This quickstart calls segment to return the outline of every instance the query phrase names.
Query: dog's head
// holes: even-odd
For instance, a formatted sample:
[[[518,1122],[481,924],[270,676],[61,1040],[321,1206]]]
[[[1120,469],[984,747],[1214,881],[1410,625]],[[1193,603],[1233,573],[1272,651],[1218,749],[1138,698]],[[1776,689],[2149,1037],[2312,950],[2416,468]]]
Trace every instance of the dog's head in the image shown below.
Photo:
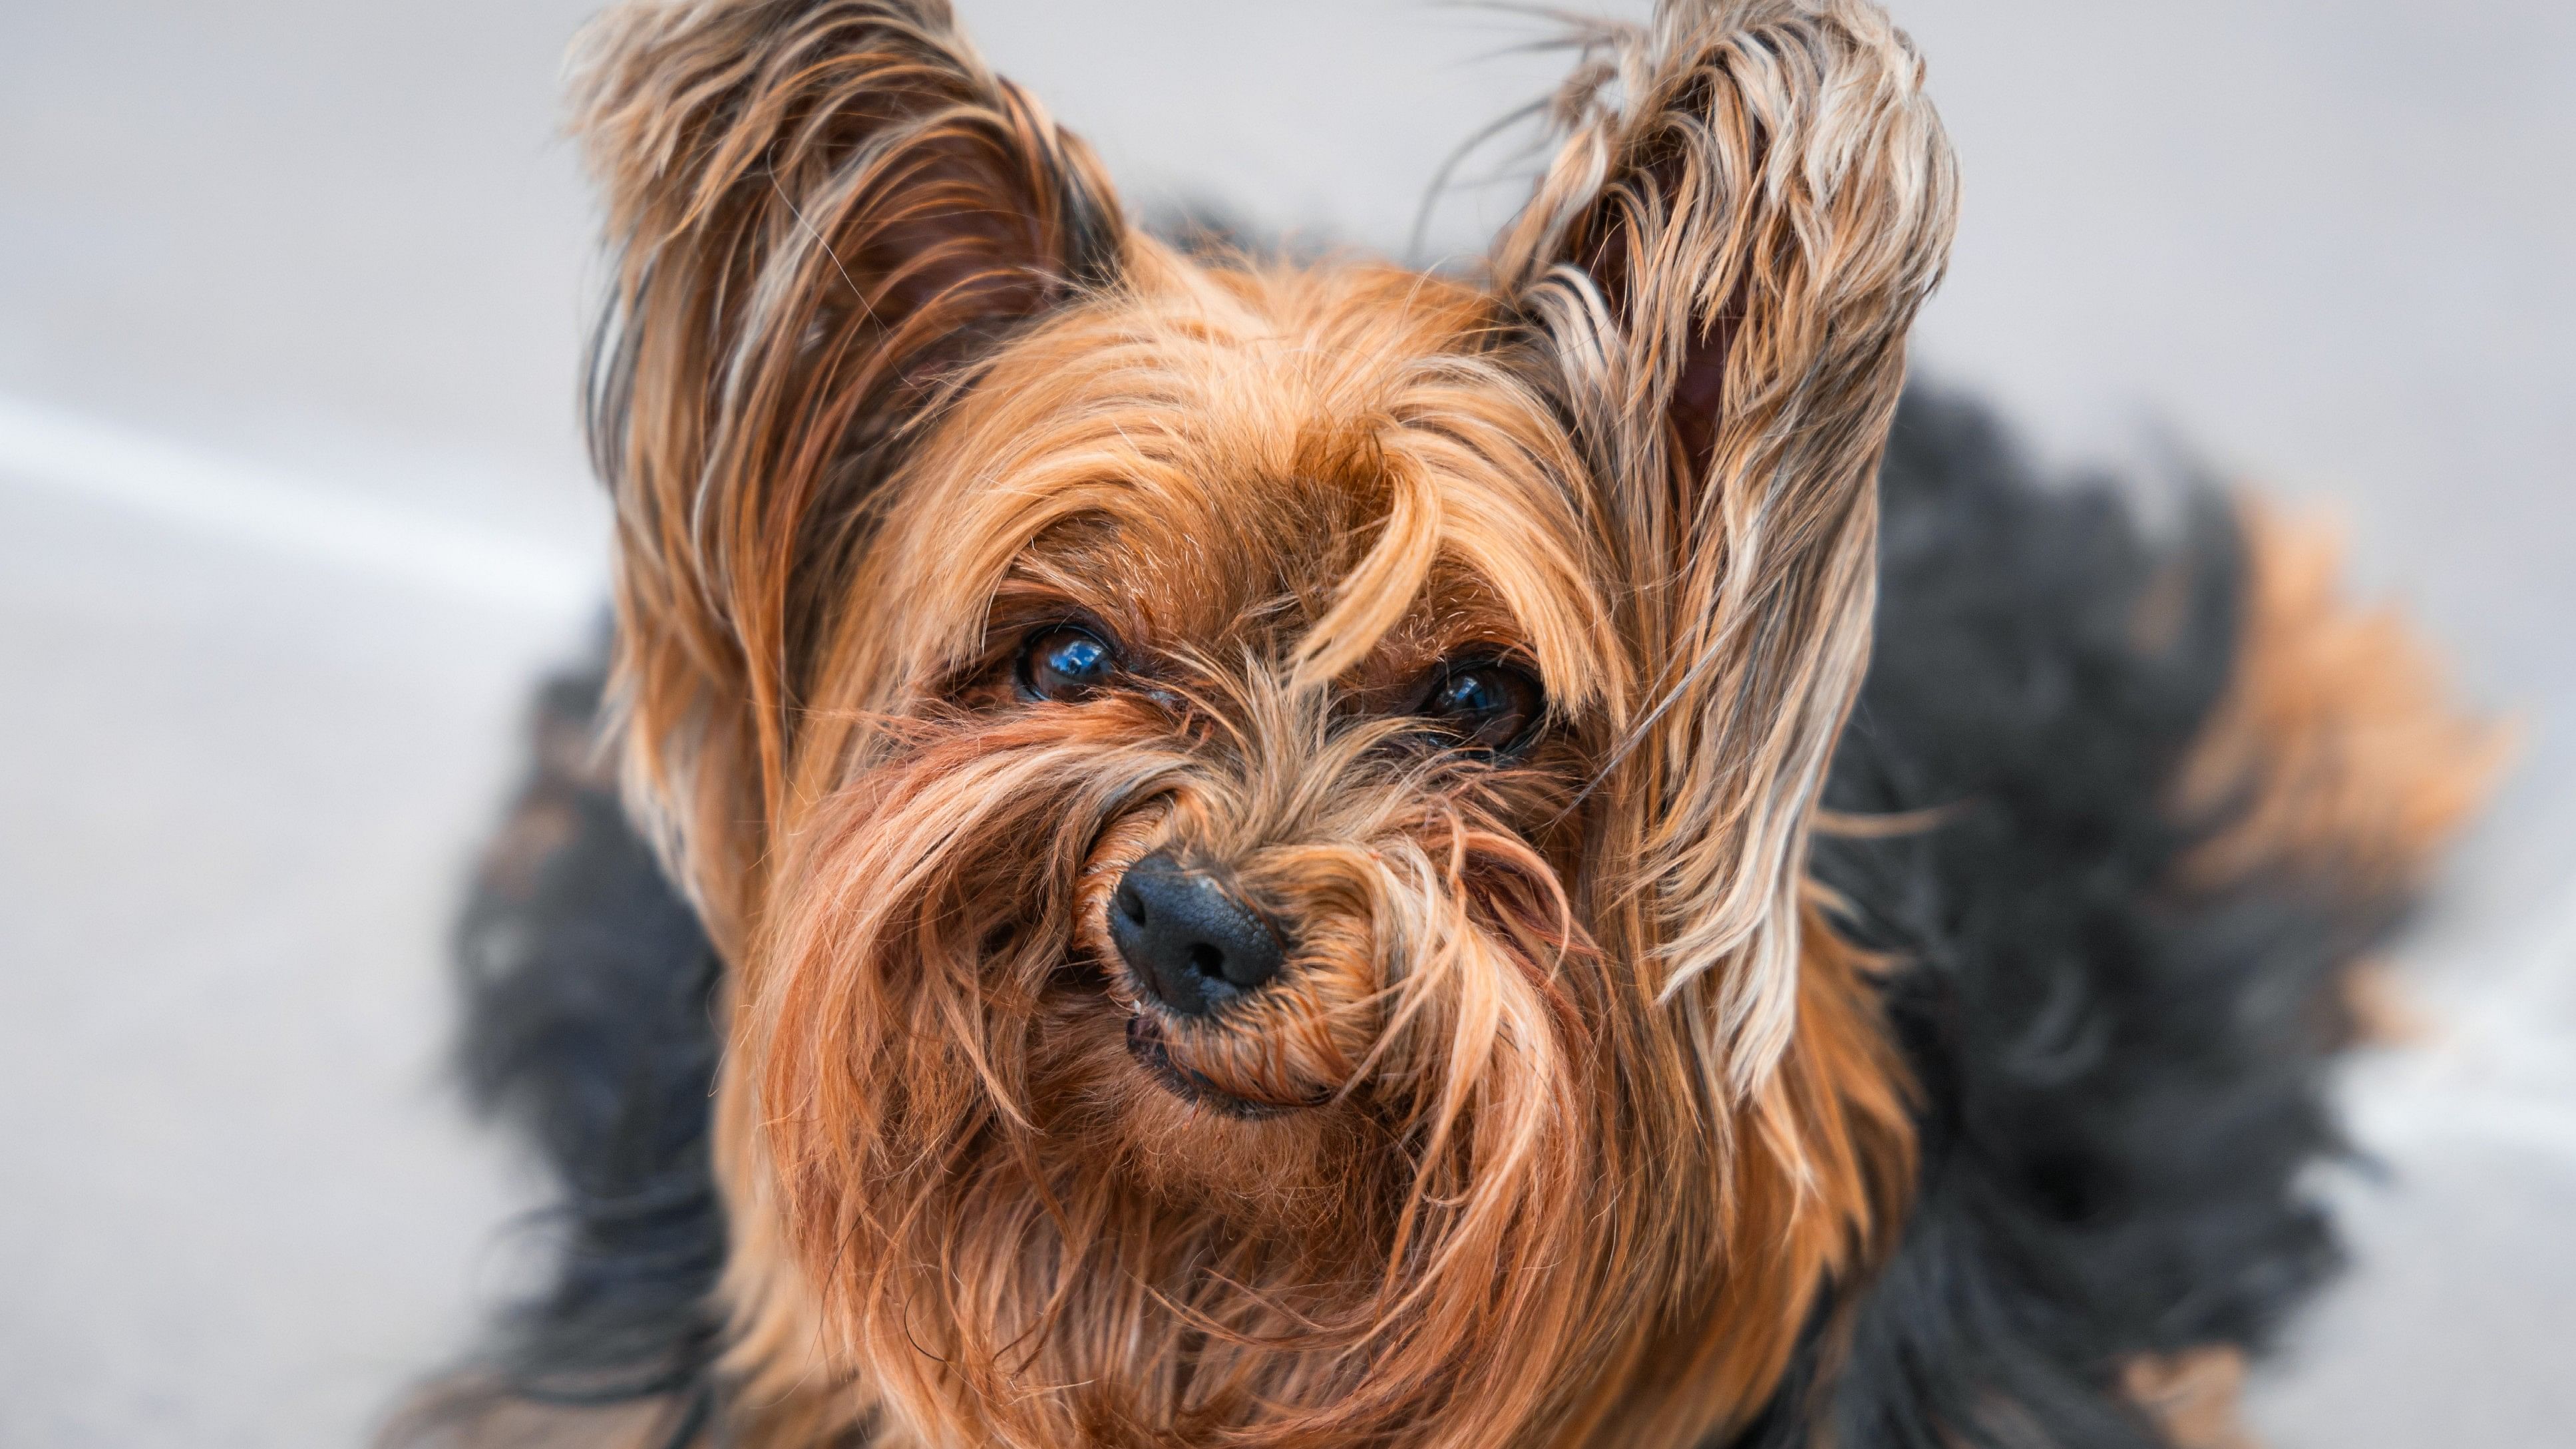
[[[1801,859],[1814,793],[1867,652],[1876,461],[1902,376],[1904,332],[1943,264],[1953,179],[1911,48],[1865,0],[1668,2],[1648,28],[1593,33],[1556,116],[1568,138],[1528,209],[1474,278],[1187,256],[1131,228],[1086,149],[975,56],[938,0],[685,0],[616,11],[595,35],[582,119],[622,259],[597,361],[594,436],[619,509],[620,674],[638,790],[731,963],[730,1045],[719,1116],[737,1246],[729,1281],[746,1402],[795,1395],[935,1443],[1681,1443],[1759,1405],[1827,1277],[1884,1221],[1908,1152],[1895,1087],[1849,962],[1801,918]]]

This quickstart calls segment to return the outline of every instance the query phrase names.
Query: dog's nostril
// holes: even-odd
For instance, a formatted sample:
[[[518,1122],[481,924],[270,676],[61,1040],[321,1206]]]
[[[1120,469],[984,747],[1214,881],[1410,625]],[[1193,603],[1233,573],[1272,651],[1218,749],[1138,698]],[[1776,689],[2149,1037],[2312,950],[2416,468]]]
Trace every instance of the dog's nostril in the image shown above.
[[[1144,992],[1174,1012],[1203,1015],[1271,980],[1281,968],[1285,953],[1272,923],[1214,873],[1186,868],[1168,853],[1158,852],[1131,865],[1114,895],[1109,924],[1113,942]]]

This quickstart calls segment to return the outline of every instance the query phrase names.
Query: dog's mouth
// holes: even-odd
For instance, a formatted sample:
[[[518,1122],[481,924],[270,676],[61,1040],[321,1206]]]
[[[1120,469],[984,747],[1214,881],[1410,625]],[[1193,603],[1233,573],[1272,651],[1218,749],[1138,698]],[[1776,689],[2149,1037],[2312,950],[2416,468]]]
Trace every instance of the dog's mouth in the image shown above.
[[[1128,1019],[1125,1036],[1128,1053],[1148,1076],[1181,1100],[1228,1117],[1247,1120],[1273,1117],[1322,1105],[1330,1094],[1303,1101],[1279,1102],[1244,1097],[1220,1086],[1204,1074],[1173,1059],[1160,1022],[1142,1012]]]

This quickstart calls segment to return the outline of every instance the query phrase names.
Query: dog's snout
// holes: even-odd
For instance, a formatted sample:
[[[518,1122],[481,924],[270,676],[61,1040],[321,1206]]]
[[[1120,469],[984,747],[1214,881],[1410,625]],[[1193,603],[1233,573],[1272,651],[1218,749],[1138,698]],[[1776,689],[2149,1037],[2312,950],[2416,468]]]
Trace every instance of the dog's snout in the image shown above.
[[[1208,1014],[1273,979],[1282,967],[1284,952],[1277,928],[1218,873],[1185,867],[1168,852],[1157,852],[1134,863],[1121,878],[1109,906],[1109,929],[1115,945],[1148,995],[1175,1012],[1193,1016]]]

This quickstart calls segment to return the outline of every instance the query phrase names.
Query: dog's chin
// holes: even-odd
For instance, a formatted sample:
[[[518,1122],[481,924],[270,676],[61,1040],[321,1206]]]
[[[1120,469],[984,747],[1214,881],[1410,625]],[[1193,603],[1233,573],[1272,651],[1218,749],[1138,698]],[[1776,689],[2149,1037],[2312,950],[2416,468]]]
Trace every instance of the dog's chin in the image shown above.
[[[1149,1012],[1140,1012],[1129,1019],[1124,1033],[1128,1055],[1152,1082],[1184,1102],[1236,1120],[1259,1120],[1317,1108],[1329,1100],[1329,1094],[1320,1093],[1297,1100],[1268,1100],[1231,1091],[1201,1071],[1175,1058],[1161,1023]]]
[[[1125,1059],[1114,1070],[1144,1079],[1155,1096],[1193,1109],[1187,1116],[1244,1122],[1267,1121],[1310,1113],[1335,1101],[1337,1092],[1325,1086],[1249,1080],[1233,1067],[1222,1024],[1172,1021],[1126,986],[1116,969],[1105,964],[1106,951],[1075,952],[1056,979],[1058,1001],[1075,1015],[1097,1023],[1105,1015],[1122,1035]],[[1095,1072],[1105,1064],[1093,1056]]]

